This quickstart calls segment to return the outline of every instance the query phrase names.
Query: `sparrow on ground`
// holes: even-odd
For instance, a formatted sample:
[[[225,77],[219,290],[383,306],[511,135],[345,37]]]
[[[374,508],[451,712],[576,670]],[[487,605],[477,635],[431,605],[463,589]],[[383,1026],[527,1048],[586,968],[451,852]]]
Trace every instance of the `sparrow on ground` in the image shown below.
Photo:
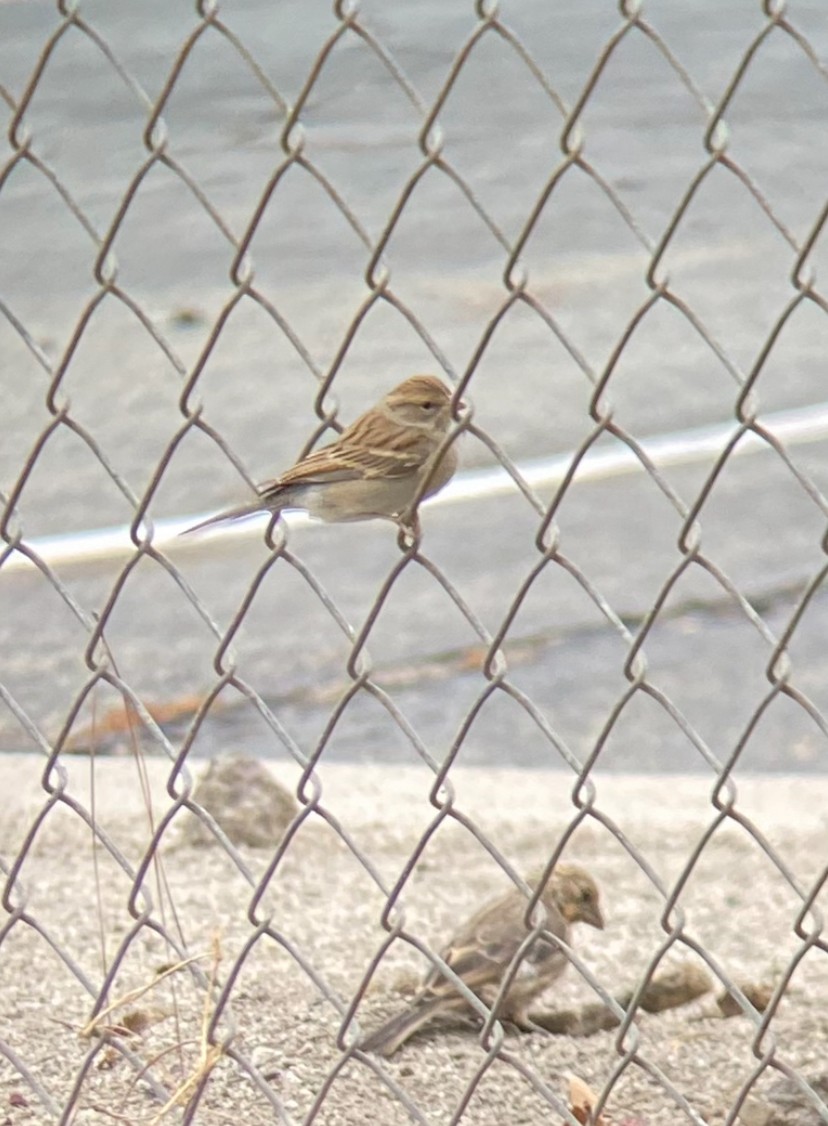
[[[558,864],[550,875],[539,901],[546,913],[543,929],[524,952],[499,1009],[498,1017],[525,1029],[533,1028],[528,1006],[564,972],[569,960],[552,939],[558,938],[569,944],[571,926],[579,921],[603,930],[604,924],[596,882],[584,869],[576,865]],[[486,1005],[493,1005],[502,981],[532,927],[525,925],[529,899],[516,887],[506,894],[488,904],[460,927],[442,953],[442,959]],[[469,1004],[436,966],[430,970],[408,1009],[390,1020],[360,1044],[361,1049],[391,1056],[412,1034],[441,1014],[471,1012]],[[534,889],[539,881],[537,877],[528,881]]]

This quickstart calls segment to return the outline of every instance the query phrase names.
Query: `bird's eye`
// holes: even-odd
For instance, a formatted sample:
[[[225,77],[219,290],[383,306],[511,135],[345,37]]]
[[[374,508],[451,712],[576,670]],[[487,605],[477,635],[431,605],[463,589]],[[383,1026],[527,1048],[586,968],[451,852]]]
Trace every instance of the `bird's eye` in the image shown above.
[[[425,401],[420,404],[421,405],[421,409],[425,411],[429,411],[433,408],[435,404],[431,401]]]

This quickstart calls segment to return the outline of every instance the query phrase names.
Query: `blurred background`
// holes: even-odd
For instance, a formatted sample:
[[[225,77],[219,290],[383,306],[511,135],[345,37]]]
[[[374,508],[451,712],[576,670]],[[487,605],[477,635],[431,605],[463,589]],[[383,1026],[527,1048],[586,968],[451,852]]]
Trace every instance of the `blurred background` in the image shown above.
[[[825,370],[828,319],[820,285],[828,160],[828,29],[821,3],[795,2],[770,19],[755,0],[646,5],[629,19],[610,0],[515,0],[477,13],[470,3],[364,4],[341,20],[327,2],[236,0],[202,16],[190,4],[85,1],[68,17],[44,0],[0,2],[0,94],[7,124],[0,151],[0,376],[4,411],[0,490],[11,501],[3,536],[46,561],[39,570],[12,546],[0,564],[1,749],[26,751],[66,733],[68,747],[124,748],[123,692],[95,680],[105,661],[176,740],[227,665],[224,642],[231,633],[235,678],[196,729],[194,754],[230,747],[264,755],[406,762],[456,751],[462,763],[570,767],[599,752],[596,770],[716,771],[738,751],[739,770],[822,771],[828,762],[825,553],[828,471]],[[249,483],[275,475],[317,439],[325,440],[393,385],[416,370],[465,380],[479,434],[462,438],[463,474],[449,500],[424,509],[422,555],[393,578],[375,618],[377,599],[402,557],[391,525],[290,526],[287,555],[272,558],[259,526],[180,542],[166,528],[248,497]],[[129,526],[140,504],[158,531],[158,557],[93,553],[98,531]],[[521,467],[552,466],[533,494],[465,487],[502,455]],[[347,695],[352,641],[319,593],[321,589],[357,634],[367,621],[372,690]],[[778,441],[728,446],[747,385],[752,415]],[[508,666],[506,689],[492,689],[486,651],[497,634]],[[606,457],[603,470],[560,477],[586,443]],[[559,551],[544,564],[542,525],[552,504]],[[630,647],[639,638],[647,685],[631,688]],[[651,463],[623,456],[641,442],[672,453]],[[785,636],[791,675],[781,692],[778,642]],[[97,616],[110,651],[89,640]],[[146,728],[147,750],[164,749]]]

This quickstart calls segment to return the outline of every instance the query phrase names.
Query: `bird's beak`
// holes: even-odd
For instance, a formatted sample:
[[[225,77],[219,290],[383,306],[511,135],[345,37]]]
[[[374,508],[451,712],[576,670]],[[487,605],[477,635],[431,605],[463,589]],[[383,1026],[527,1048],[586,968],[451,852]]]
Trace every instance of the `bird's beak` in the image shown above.
[[[596,928],[603,930],[605,925],[604,918],[597,904],[588,909],[581,917],[583,922]]]

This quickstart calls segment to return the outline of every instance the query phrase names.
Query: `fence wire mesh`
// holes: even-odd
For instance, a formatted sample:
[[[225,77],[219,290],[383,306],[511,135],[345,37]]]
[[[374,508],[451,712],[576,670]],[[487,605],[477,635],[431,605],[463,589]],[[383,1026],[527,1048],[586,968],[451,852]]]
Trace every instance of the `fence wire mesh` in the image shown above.
[[[3,775],[0,1077],[5,1121],[379,1123],[692,1122],[826,1122],[824,882],[826,477],[822,375],[827,306],[816,276],[825,221],[828,26],[819,5],[455,4],[441,6],[43,3],[0,5],[1,94],[8,121],[0,175],[2,374],[5,411],[2,474]],[[182,513],[217,510],[334,434],[407,373],[438,371],[470,408],[455,423],[465,468],[410,538],[381,523],[313,529],[280,520],[266,532],[177,540]],[[560,945],[569,967],[552,1000],[582,1021],[597,1004],[603,1025],[517,1031],[451,977],[483,1021],[428,1032],[388,1059],[360,1047],[430,966],[446,972],[444,940],[485,899],[562,860],[582,862],[599,883],[607,928]],[[239,845],[194,792],[199,761],[229,749],[267,758],[296,799],[269,850]],[[702,968],[739,1016],[729,1021],[701,1001],[657,1013],[647,991],[688,964]],[[97,530],[126,525],[118,560],[95,552]],[[243,823],[261,782],[254,774],[236,797]],[[570,1073],[594,1091],[591,1113],[571,1097]]]

